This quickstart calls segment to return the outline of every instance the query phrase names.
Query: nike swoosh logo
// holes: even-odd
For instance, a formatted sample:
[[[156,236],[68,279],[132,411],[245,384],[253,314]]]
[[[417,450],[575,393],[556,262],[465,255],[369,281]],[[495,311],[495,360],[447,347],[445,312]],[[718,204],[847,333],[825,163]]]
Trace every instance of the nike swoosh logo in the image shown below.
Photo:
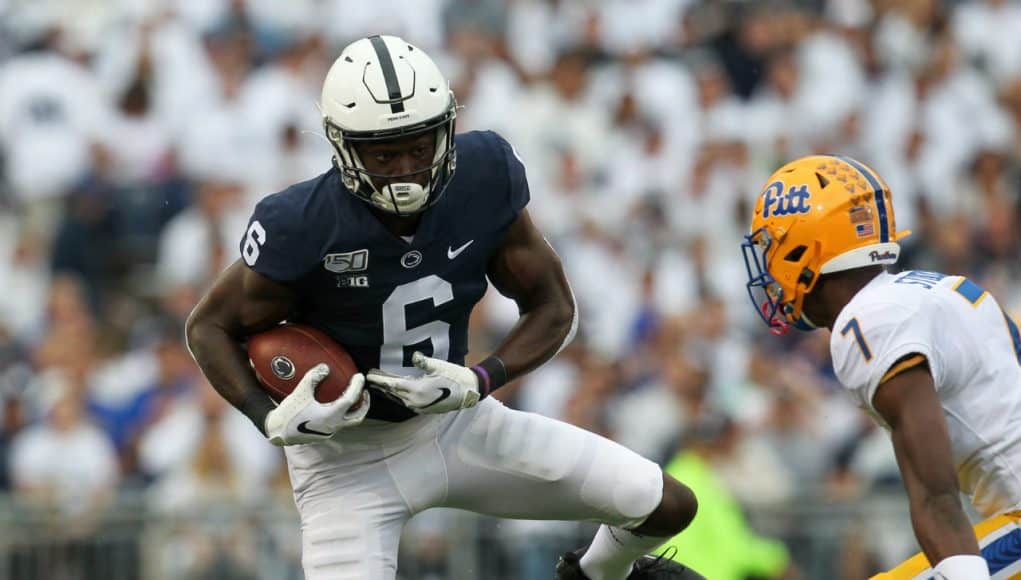
[[[310,421],[306,420],[297,426],[297,431],[301,433],[308,434],[318,435],[326,437],[330,437],[332,434],[323,432],[308,428],[307,425]]]
[[[450,389],[446,388],[440,388],[441,393],[435,400],[421,408],[427,408],[435,405],[448,398],[451,393]]]
[[[447,255],[448,259],[452,260],[462,253],[465,250],[474,242],[473,238],[461,246],[455,249],[448,247]]]

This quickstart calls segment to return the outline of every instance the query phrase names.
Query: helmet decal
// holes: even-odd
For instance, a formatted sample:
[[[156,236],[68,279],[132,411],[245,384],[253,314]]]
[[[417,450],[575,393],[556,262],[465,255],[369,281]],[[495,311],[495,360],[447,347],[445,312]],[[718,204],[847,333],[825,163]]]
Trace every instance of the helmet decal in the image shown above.
[[[775,181],[769,185],[763,193],[764,199],[762,217],[767,219],[770,215],[780,216],[809,213],[811,207],[809,201],[810,193],[807,185],[790,186],[786,194],[783,193],[784,181]]]

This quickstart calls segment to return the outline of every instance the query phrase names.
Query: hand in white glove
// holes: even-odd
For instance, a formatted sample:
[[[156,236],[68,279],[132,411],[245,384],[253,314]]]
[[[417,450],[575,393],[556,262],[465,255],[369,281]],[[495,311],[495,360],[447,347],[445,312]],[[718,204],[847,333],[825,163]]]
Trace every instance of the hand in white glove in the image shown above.
[[[341,429],[361,423],[369,409],[369,393],[364,390],[365,375],[358,373],[353,375],[345,392],[333,402],[321,403],[314,398],[315,387],[331,372],[326,364],[320,363],[306,373],[295,388],[265,419],[265,430],[270,441],[277,446],[312,443],[324,441]],[[361,404],[356,410],[350,410],[359,400]]]
[[[414,366],[426,372],[423,376],[415,377],[396,376],[376,369],[370,370],[367,376],[369,382],[380,387],[381,390],[403,402],[409,408],[422,413],[442,413],[460,409],[473,407],[480,400],[480,394],[477,375],[466,367],[426,356],[419,352],[414,352],[412,359]]]

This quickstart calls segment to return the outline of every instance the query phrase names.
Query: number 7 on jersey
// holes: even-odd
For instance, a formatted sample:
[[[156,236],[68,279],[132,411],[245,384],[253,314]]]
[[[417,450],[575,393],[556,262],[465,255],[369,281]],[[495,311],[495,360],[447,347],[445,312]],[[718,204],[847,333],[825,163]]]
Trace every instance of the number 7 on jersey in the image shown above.
[[[861,330],[858,320],[856,318],[852,318],[843,328],[840,332],[842,336],[846,336],[849,332],[853,332],[856,341],[862,354],[866,361],[870,361],[872,357],[871,352]]]

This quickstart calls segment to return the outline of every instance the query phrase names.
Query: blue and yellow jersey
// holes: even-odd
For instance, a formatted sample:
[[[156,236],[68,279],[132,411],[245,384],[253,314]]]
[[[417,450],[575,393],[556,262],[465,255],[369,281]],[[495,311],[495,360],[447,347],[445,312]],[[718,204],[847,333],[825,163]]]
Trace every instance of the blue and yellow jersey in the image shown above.
[[[836,319],[831,337],[831,352],[836,376],[864,408],[881,422],[871,403],[878,386],[894,375],[923,362],[928,364],[945,416],[959,484],[979,512],[988,517],[1021,508],[1021,335],[1015,322],[1002,310],[994,297],[968,278],[921,271],[907,271],[899,274],[880,273],[849,302]]]
[[[1021,512],[1011,512],[987,519],[974,527],[983,557],[989,566],[991,580],[1021,580]],[[871,580],[930,580],[934,577],[931,566],[924,554],[920,553],[888,572],[873,576]]]

